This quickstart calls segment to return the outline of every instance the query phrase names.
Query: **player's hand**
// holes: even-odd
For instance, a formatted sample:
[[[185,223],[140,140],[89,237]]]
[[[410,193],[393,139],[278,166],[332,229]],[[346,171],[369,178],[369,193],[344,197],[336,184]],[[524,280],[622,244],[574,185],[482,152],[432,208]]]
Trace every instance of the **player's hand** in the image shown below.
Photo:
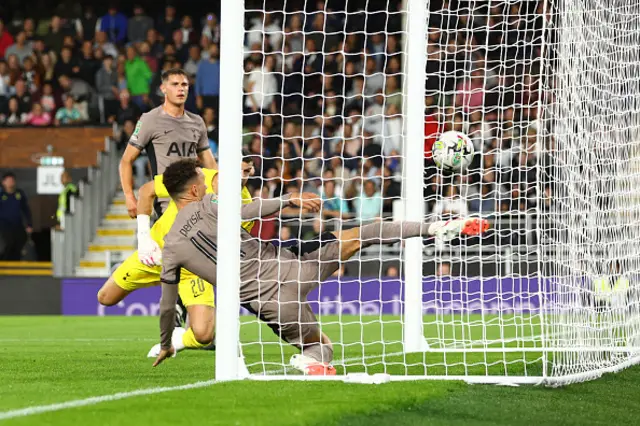
[[[153,368],[157,366],[161,363],[167,358],[171,357],[175,354],[175,350],[173,346],[170,347],[172,348],[166,349],[162,349],[153,364]]]
[[[149,234],[138,233],[138,255],[140,262],[147,266],[157,266],[161,265],[162,261],[162,252],[158,244],[153,240]]]
[[[136,218],[137,214],[137,200],[134,194],[133,193],[129,195],[125,195],[125,201],[129,216],[132,218]]]
[[[321,198],[317,194],[305,192],[303,193],[296,193],[291,193],[290,201],[291,205],[298,207],[305,212],[313,213],[320,211],[322,203]]]

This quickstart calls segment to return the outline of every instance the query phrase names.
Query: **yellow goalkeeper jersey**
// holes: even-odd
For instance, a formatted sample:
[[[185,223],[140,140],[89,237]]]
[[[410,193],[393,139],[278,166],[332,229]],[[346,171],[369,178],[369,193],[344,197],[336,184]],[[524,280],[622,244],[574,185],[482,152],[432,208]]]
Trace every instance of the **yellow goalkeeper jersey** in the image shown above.
[[[162,248],[164,247],[164,238],[173,224],[178,213],[177,207],[173,201],[170,201],[169,205],[160,218],[156,221],[151,230],[150,234],[153,240]],[[156,175],[154,178],[154,185],[156,197],[161,198],[169,198],[168,192],[163,183],[163,175]],[[218,171],[213,169],[201,168],[205,176],[206,193],[214,193],[212,186],[213,178],[217,175]],[[251,194],[247,188],[243,187],[241,192],[243,204],[247,204],[252,202]],[[248,232],[250,232],[256,221],[244,221],[241,226]]]

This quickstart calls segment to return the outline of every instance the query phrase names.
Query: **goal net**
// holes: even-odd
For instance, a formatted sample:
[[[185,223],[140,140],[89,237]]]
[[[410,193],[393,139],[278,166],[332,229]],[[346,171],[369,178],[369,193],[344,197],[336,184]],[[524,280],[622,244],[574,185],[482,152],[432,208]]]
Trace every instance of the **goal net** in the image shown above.
[[[496,1],[283,1],[249,0],[222,4],[220,146],[219,238],[224,249],[218,256],[216,376],[221,380],[242,378],[244,365],[252,379],[309,379],[289,363],[300,350],[283,340],[285,331],[298,327],[302,336],[315,321],[305,309],[316,314],[319,331],[331,341],[337,380],[383,373],[384,380],[451,379],[490,383],[542,383],[558,385],[594,378],[637,362],[640,356],[638,290],[639,247],[640,167],[638,97],[640,82],[640,5],[618,0]],[[251,158],[255,172],[246,185],[255,201],[301,191],[315,193],[324,200],[320,213],[309,214],[292,207],[255,220],[250,233],[261,241],[262,250],[289,251],[298,261],[318,266],[318,281],[328,269],[332,274],[307,294],[301,283],[296,298],[275,298],[275,313],[246,303],[240,271],[251,263],[283,275],[291,266],[242,257],[240,252],[240,163]],[[336,259],[319,255],[331,235],[376,222],[428,222],[466,216],[488,218],[492,228],[482,236],[445,241],[425,235],[394,244],[368,246],[350,258],[339,259],[346,243],[340,243]],[[431,145],[444,130],[460,130],[472,138],[476,154],[469,169],[451,174],[437,168],[431,158]],[[264,282],[265,294],[274,283]]]

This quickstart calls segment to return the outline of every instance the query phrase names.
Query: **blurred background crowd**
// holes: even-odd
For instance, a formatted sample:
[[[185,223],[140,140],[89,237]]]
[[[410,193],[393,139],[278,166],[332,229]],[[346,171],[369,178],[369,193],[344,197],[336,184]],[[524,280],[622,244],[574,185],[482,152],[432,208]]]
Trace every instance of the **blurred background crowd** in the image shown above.
[[[244,150],[253,160],[256,172],[248,184],[255,197],[270,197],[295,189],[316,192],[325,199],[324,220],[310,219],[315,232],[335,222],[376,220],[393,216],[393,202],[400,199],[404,135],[404,15],[401,2],[290,1],[285,2],[246,1],[244,80]],[[545,26],[544,2],[469,1],[430,1],[425,92],[425,139],[414,143],[424,144],[426,213],[445,218],[475,212],[485,215],[533,213],[550,205],[553,187],[543,184],[541,144],[548,143],[539,108],[546,101],[541,78],[541,43]],[[113,125],[121,147],[125,146],[141,113],[161,104],[160,72],[177,66],[187,71],[192,85],[186,108],[203,116],[214,155],[220,142],[218,128],[220,75],[219,52],[220,33],[219,12],[215,6],[206,11],[178,3],[116,2],[97,6],[66,1],[28,10],[11,0],[0,14],[0,126],[50,126]],[[441,132],[453,129],[465,132],[472,138],[478,155],[467,173],[450,176],[438,172],[430,157],[431,145]],[[265,238],[287,239],[292,230],[266,220],[257,231]]]

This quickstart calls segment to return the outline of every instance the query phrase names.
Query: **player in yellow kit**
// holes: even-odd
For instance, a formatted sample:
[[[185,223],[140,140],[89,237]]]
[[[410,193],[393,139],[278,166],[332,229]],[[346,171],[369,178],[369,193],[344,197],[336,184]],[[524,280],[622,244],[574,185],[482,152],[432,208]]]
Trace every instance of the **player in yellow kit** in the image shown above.
[[[168,193],[163,183],[162,174],[140,188],[138,204],[138,250],[131,255],[116,269],[98,292],[98,301],[105,306],[111,306],[120,302],[130,293],[140,288],[160,285],[161,262],[160,255],[161,249],[164,245],[164,237],[172,226],[178,211],[174,203],[170,203],[165,212],[149,230],[149,218],[155,198],[169,198]],[[179,286],[179,294],[189,315],[190,326],[187,330],[179,329],[174,335],[174,344],[179,348],[203,348],[212,342],[215,326],[214,293],[212,285],[186,270],[182,270]],[[243,177],[242,199],[245,204],[253,201],[245,184],[254,171],[252,160],[245,158],[242,163]],[[217,193],[217,170],[202,169],[205,176],[206,193]],[[253,227],[254,221],[241,224],[249,232]],[[145,235],[145,220],[147,230]],[[149,356],[155,356],[150,352]]]

